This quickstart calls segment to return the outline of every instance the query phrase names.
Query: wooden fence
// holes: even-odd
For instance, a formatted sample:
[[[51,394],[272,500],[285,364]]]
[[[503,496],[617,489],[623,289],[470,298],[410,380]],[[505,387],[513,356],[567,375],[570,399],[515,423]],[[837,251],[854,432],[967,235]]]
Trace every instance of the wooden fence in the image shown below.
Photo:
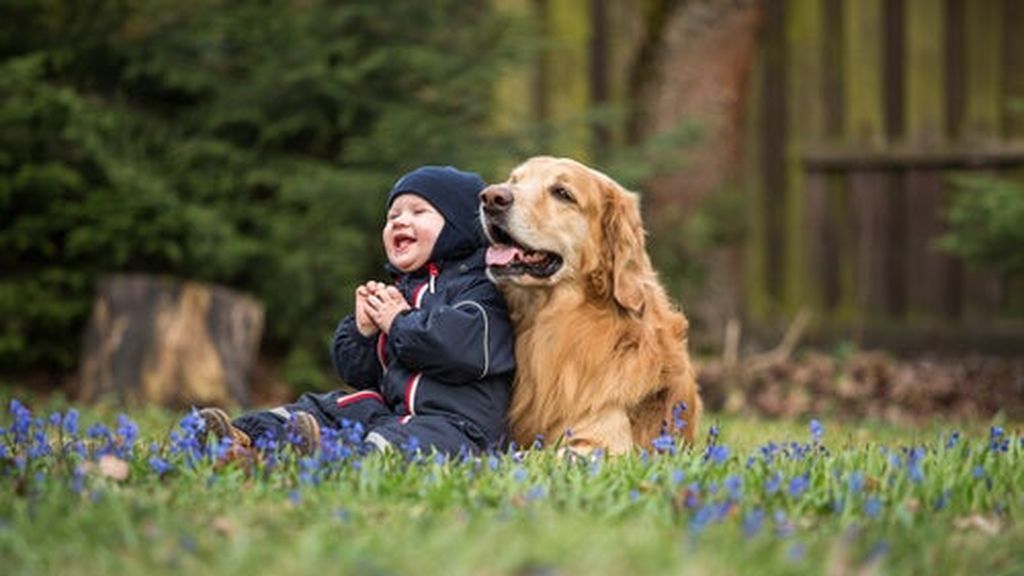
[[[1017,0],[764,0],[763,44],[753,73],[747,118],[747,176],[752,195],[745,302],[753,320],[782,320],[804,307],[813,310],[823,327],[869,340],[906,339],[921,343],[922,336],[947,334],[948,339],[1024,350],[1022,323],[1009,317],[1011,307],[1024,305],[1023,287],[970,268],[934,245],[943,228],[945,211],[953,187],[950,177],[962,172],[1024,175],[1024,114],[1013,112],[1013,102],[1024,103],[1024,2]]]

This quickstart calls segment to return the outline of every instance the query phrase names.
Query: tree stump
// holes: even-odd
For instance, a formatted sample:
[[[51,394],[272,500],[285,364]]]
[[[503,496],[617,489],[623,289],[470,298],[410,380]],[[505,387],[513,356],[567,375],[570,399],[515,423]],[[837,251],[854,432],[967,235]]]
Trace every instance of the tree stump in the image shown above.
[[[248,295],[222,287],[143,275],[112,275],[99,281],[90,320],[84,336],[83,356],[80,365],[79,398],[84,401],[95,401],[103,397],[112,396],[129,405],[152,403],[175,408],[210,405],[229,406],[248,403],[248,379],[257,356],[264,323],[264,311],[261,303]]]

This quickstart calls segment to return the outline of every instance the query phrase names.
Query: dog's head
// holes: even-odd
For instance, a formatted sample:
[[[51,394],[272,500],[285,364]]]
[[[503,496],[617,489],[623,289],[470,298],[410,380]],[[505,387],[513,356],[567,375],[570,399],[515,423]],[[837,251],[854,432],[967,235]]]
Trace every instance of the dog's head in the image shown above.
[[[624,309],[635,312],[643,311],[646,286],[653,281],[653,274],[647,254],[637,197],[607,176],[574,160],[541,156],[530,159],[514,169],[506,182],[487,187],[481,194],[481,218],[484,230],[491,244],[487,254],[488,274],[495,283],[526,288],[541,288],[569,284],[584,290],[590,298],[611,298]]]

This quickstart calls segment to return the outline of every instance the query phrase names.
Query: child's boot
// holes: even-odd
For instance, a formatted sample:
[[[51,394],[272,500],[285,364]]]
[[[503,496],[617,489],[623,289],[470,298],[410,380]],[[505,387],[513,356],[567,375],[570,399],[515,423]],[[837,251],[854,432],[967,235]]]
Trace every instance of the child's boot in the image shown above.
[[[199,411],[199,415],[205,420],[205,430],[199,438],[201,444],[205,445],[209,433],[213,433],[217,439],[231,438],[233,444],[233,448],[238,448],[244,450],[251,447],[251,439],[246,433],[233,425],[229,416],[224,410],[217,408],[204,408]]]
[[[321,435],[319,423],[312,415],[306,412],[296,411],[291,413],[288,421],[285,426],[287,433],[296,440],[294,445],[299,452],[304,455],[310,455],[321,445]]]

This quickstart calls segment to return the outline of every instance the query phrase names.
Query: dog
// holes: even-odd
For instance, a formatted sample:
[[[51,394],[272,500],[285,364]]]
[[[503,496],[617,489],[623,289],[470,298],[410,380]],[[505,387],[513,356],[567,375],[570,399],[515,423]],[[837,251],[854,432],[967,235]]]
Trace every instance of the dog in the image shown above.
[[[601,172],[570,159],[538,155],[516,167],[505,182],[489,186],[481,192],[480,220],[490,245],[486,254],[487,274],[505,296],[516,333],[517,375],[508,419],[513,440],[521,446],[531,446],[539,437],[580,454],[598,450],[617,454],[650,447],[653,440],[664,433],[680,434],[691,443],[703,409],[687,348],[688,323],[682,312],[671,303],[647,255],[638,197]]]

